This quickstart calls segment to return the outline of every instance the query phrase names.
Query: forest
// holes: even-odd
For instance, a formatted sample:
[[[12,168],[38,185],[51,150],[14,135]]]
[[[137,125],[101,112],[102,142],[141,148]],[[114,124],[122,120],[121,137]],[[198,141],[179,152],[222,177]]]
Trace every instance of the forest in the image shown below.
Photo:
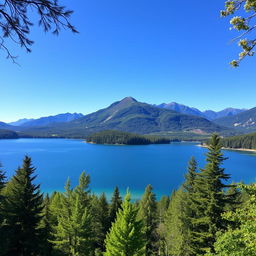
[[[103,131],[95,133],[86,137],[86,141],[90,143],[101,144],[114,144],[135,145],[139,145],[158,144],[168,144],[170,143],[170,139],[158,136],[148,135],[140,135],[132,133],[125,132],[114,130],[105,130],[107,131]]]
[[[217,255],[222,256],[255,255],[256,245],[256,185],[229,184],[230,175],[226,174],[222,164],[226,159],[221,150],[221,138],[215,134],[211,139],[206,157],[206,164],[203,169],[198,167],[196,160],[192,157],[188,163],[187,171],[183,184],[169,196],[163,196],[157,201],[152,185],[148,185],[140,200],[134,201],[131,197],[131,192],[127,190],[125,197],[121,198],[118,187],[114,189],[112,198],[109,202],[104,193],[97,196],[90,191],[90,176],[82,172],[77,186],[73,187],[69,178],[66,183],[64,192],[54,192],[50,195],[42,193],[36,181],[36,169],[33,165],[30,157],[25,156],[23,164],[10,179],[6,181],[5,172],[1,169],[0,176],[0,256],[18,255],[35,256],[142,256],[186,256],[203,255],[210,256]]]
[[[256,133],[252,133],[248,134],[236,136],[224,138],[222,144],[223,142],[223,146],[227,148],[237,148],[252,149],[256,149]]]

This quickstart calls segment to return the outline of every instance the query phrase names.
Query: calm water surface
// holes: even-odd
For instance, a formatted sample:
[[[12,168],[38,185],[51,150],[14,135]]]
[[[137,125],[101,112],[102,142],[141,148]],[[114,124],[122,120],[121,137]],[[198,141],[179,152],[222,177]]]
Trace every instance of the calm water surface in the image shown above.
[[[55,190],[62,191],[67,177],[70,177],[73,185],[76,185],[78,178],[82,171],[86,171],[91,176],[91,190],[96,193],[105,192],[108,196],[112,193],[114,186],[118,185],[123,193],[128,186],[131,191],[134,199],[139,197],[147,184],[152,184],[158,196],[164,195],[169,195],[172,190],[178,188],[183,181],[183,177],[186,170],[187,163],[191,156],[195,156],[198,162],[200,167],[204,167],[206,149],[199,147],[194,143],[175,143],[168,145],[124,146],[97,145],[87,144],[80,140],[54,139],[20,139],[16,140],[0,140],[0,161],[4,167],[8,177],[14,174],[16,168],[22,164],[22,160],[25,154],[31,156],[34,164],[37,168],[37,180],[41,185],[43,192],[51,192]],[[230,157],[224,164],[227,173],[231,174],[231,181],[237,181],[252,182],[256,181],[256,154],[243,152],[231,151],[225,151],[225,156]]]

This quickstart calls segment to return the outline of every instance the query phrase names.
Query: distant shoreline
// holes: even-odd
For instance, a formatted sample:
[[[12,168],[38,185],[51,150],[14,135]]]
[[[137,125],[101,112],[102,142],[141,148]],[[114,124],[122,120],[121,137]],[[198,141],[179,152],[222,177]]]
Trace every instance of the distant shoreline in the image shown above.
[[[232,148],[222,147],[223,150],[239,151],[251,152],[256,153],[256,149],[252,149],[240,148]],[[209,148],[208,147],[207,145],[202,145],[201,144],[197,145],[197,146],[205,148]]]

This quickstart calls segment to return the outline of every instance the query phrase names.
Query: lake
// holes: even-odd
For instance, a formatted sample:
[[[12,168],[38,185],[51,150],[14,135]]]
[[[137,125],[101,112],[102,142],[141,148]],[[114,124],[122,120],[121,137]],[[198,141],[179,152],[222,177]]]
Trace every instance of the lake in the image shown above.
[[[88,144],[80,140],[60,139],[18,139],[16,140],[0,140],[0,161],[9,178],[14,173],[18,166],[22,164],[22,159],[26,154],[32,157],[33,163],[36,168],[37,182],[41,184],[41,188],[43,192],[51,192],[55,190],[62,191],[68,176],[71,178],[72,185],[76,185],[80,174],[84,171],[91,176],[91,183],[90,187],[92,191],[97,194],[103,192],[110,196],[115,186],[118,185],[123,194],[128,187],[131,191],[134,199],[138,198],[143,192],[147,184],[152,184],[158,197],[162,195],[169,195],[173,189],[177,189],[182,184],[184,175],[186,171],[187,163],[193,155],[198,162],[200,167],[204,167],[207,149],[198,147],[196,143],[174,143],[166,145],[120,146]],[[229,159],[225,161],[224,167],[227,173],[231,174],[231,181],[237,182],[242,180],[247,183],[256,181],[256,154],[252,153],[225,150],[224,153]]]

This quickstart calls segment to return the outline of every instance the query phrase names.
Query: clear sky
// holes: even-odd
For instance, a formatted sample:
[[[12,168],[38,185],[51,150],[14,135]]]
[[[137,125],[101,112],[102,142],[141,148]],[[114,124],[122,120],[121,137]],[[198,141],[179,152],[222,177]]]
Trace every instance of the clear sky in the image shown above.
[[[131,96],[140,101],[158,104],[164,102],[168,103],[174,101],[204,110],[207,109],[220,110],[227,107],[251,108],[256,106],[255,66],[256,62],[256,57],[245,60],[238,69],[234,69],[229,66],[229,61],[236,58],[240,49],[234,44],[230,44],[232,37],[238,34],[229,30],[229,20],[220,18],[219,11],[223,8],[224,0],[205,1],[201,0],[188,1],[172,0],[95,0],[91,1],[79,0],[67,1],[61,1],[75,11],[71,21],[81,33],[75,34],[64,30],[58,37],[43,32],[38,27],[34,27],[30,37],[35,41],[32,54],[27,54],[24,50],[14,47],[13,51],[19,56],[19,66],[13,64],[4,58],[4,52],[0,52],[0,90],[1,94],[0,107],[0,120],[6,122],[25,117],[33,118],[67,112],[80,112],[85,114],[95,111],[127,96]]]

